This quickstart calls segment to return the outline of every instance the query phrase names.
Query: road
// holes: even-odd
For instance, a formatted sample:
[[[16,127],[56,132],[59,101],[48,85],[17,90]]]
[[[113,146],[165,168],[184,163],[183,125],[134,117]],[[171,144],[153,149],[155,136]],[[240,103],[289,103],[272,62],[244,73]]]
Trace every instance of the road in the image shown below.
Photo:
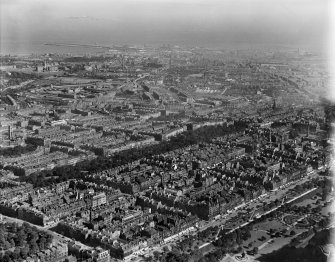
[[[144,74],[140,77],[136,78],[133,82],[134,86],[137,86],[137,81],[138,81],[145,78],[146,77],[150,75],[148,74]],[[128,85],[129,85],[129,82],[125,83],[117,87],[118,91],[119,90]]]
[[[226,88],[221,92],[221,95],[225,95],[223,94],[227,91],[228,87],[224,87]]]
[[[24,82],[23,82],[18,85],[6,87],[7,88],[2,89],[2,91],[5,91],[9,89],[16,89],[21,88],[28,84],[33,82],[35,80],[28,80]]]

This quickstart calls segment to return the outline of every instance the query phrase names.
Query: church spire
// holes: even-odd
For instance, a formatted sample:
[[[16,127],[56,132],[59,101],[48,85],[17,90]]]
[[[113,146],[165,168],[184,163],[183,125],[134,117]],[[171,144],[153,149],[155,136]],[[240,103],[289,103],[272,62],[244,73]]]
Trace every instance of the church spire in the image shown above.
[[[272,108],[274,111],[276,108],[276,100],[274,98]]]

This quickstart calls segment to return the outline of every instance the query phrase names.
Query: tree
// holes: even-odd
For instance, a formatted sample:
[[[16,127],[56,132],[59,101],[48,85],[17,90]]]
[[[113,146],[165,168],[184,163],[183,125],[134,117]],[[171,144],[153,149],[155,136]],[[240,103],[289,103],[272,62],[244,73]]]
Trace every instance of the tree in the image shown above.
[[[179,249],[176,245],[172,245],[171,248],[171,252],[173,252],[175,254],[180,254],[181,251]]]
[[[4,250],[10,249],[12,247],[10,242],[6,241],[5,241],[3,246]]]
[[[40,250],[44,250],[46,246],[46,240],[44,236],[42,236],[39,240],[38,245]]]
[[[208,260],[206,261],[212,262],[216,262],[217,260],[214,255],[214,253],[213,255],[212,253],[208,255]]]
[[[262,241],[266,240],[266,237],[264,236],[263,235],[260,239],[260,241]]]
[[[236,240],[237,244],[241,245],[242,244],[241,235],[241,231],[242,230],[238,229],[236,231]]]
[[[4,248],[5,242],[6,242],[5,235],[5,231],[0,230],[0,248]]]
[[[36,242],[31,242],[30,247],[30,254],[34,254],[38,252],[39,250],[39,248]]]
[[[158,261],[158,257],[159,259],[160,253],[158,251],[154,251],[153,254],[156,261]]]
[[[223,245],[221,238],[220,238],[216,241],[216,245],[220,247]]]
[[[252,251],[253,251],[254,254],[257,254],[259,249],[257,248],[259,247],[254,247]]]
[[[10,238],[9,242],[11,247],[15,247],[15,243],[13,238]]]
[[[276,232],[275,234],[275,238],[276,236],[277,238],[280,237],[280,232]]]
[[[328,195],[329,190],[328,192],[327,188],[323,188],[322,191],[322,199],[324,202],[329,194]]]
[[[13,261],[10,256],[8,252],[6,252],[4,256],[0,259],[3,259],[0,261],[5,262],[12,262]]]
[[[250,228],[249,227],[245,227],[244,230],[243,235],[242,233],[242,238],[245,242],[247,240],[251,237]]]
[[[16,260],[20,258],[21,254],[20,256],[20,248],[18,247],[17,246],[14,250],[13,254],[13,258]]]
[[[237,253],[241,253],[243,250],[244,249],[240,246],[238,246],[238,248],[236,250]]]
[[[296,233],[293,229],[290,233],[291,236],[295,235]]]
[[[30,252],[30,250],[28,246],[26,246],[20,249],[20,253],[22,258],[26,258]]]
[[[165,247],[164,245],[163,250],[165,253],[169,252],[169,249],[166,245]]]
[[[27,236],[22,227],[17,233],[17,242],[18,246],[23,246],[26,240]]]

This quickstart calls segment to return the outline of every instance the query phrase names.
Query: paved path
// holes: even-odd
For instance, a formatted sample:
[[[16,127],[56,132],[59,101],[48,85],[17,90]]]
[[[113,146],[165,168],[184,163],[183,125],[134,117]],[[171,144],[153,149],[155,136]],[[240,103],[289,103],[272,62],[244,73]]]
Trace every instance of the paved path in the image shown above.
[[[18,85],[10,86],[3,89],[2,90],[2,91],[6,91],[8,89],[16,89],[21,88],[30,83],[36,80],[28,80],[26,81],[25,81],[21,83]]]

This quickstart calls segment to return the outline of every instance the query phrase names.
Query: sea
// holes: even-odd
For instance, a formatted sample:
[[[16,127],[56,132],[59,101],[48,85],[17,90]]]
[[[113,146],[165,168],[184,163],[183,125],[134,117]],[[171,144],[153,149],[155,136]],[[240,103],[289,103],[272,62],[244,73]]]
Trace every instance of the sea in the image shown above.
[[[36,43],[13,42],[9,43],[2,43],[0,47],[0,55],[11,55],[24,56],[34,54],[67,54],[71,55],[100,54],[104,53],[109,50],[105,48],[92,47],[84,46],[75,46],[57,45],[53,45],[42,43]]]

